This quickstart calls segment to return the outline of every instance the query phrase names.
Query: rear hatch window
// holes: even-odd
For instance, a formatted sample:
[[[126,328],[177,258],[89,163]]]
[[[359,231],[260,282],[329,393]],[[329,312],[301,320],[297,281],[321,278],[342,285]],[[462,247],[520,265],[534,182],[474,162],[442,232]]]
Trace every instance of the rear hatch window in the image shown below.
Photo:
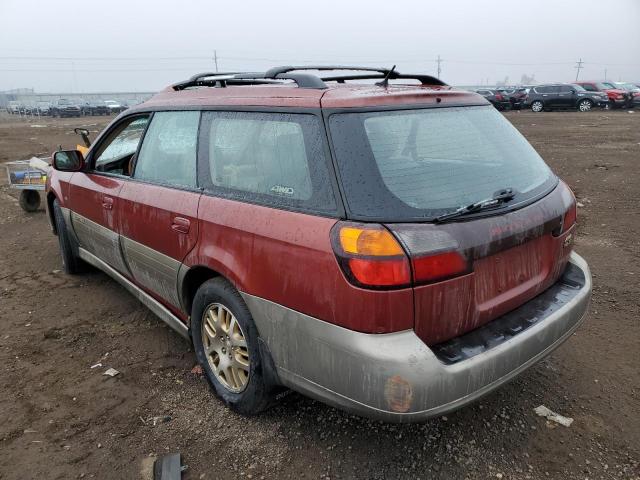
[[[329,120],[331,135],[349,212],[353,218],[388,222],[427,221],[465,205],[492,197],[498,191],[510,187],[516,194],[514,200],[508,204],[509,208],[526,204],[551,190],[558,181],[538,154],[517,130],[493,107],[476,107],[437,108],[333,114]]]

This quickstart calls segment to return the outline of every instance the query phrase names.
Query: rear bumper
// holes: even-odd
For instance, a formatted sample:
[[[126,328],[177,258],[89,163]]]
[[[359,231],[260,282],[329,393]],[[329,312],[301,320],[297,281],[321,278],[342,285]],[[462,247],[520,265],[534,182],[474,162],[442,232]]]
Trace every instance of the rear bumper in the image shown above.
[[[558,291],[543,309],[535,299],[505,316],[524,315],[535,319],[528,328],[494,345],[485,345],[471,355],[453,363],[447,363],[441,354],[428,347],[411,330],[389,334],[364,334],[333,325],[248,294],[243,296],[252,314],[261,337],[268,347],[281,382],[286,386],[329,404],[365,416],[391,422],[418,422],[459,408],[490,392],[545,357],[566,340],[580,325],[587,311],[591,290],[591,277],[586,261],[572,252],[568,269],[572,273],[565,286],[561,279]]]

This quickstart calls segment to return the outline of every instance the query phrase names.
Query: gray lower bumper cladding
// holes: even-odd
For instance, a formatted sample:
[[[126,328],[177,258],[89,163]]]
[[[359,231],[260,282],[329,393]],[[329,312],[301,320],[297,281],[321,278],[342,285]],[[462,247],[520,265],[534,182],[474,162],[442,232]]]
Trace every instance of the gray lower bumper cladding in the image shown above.
[[[493,340],[483,345],[483,335],[475,334],[469,339],[461,338],[446,347],[463,354],[451,361],[450,350],[444,354],[435,347],[433,351],[411,331],[383,334],[366,334],[353,331],[313,318],[258,297],[242,294],[254,318],[261,337],[268,345],[280,379],[286,386],[324,402],[364,416],[391,422],[417,422],[449,412],[475,400],[511,379],[546,356],[562,343],[578,328],[587,311],[591,290],[591,278],[588,265],[579,255],[572,253],[567,273],[559,282],[560,286],[547,296],[552,305],[540,306],[541,298],[535,299],[494,322],[508,326],[513,335],[497,335],[502,341],[495,341],[495,331],[485,332]],[[512,325],[518,322],[526,327],[513,331]],[[525,318],[524,323],[516,318]]]

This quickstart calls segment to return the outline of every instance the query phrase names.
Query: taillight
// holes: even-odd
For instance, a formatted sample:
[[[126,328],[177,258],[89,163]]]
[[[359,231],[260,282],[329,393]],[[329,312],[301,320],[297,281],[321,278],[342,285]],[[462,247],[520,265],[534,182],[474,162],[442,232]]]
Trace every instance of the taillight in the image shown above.
[[[450,251],[416,258],[412,261],[415,283],[430,283],[435,281],[447,279],[452,277],[461,275],[471,272],[471,267],[470,262],[457,251]]]
[[[348,280],[355,285],[366,288],[382,289],[401,288],[444,280],[472,272],[471,263],[458,251],[442,251],[435,253],[422,253],[409,259],[395,236],[381,225],[348,223],[339,222],[332,228],[332,244],[339,263]]]
[[[377,289],[383,289],[407,287],[411,285],[411,274],[409,261],[402,248],[393,235],[381,225],[346,223],[339,222],[332,229],[332,243],[335,254],[343,271],[350,282],[358,286]]]
[[[500,94],[496,94],[495,96],[497,100],[501,101],[505,98]]]

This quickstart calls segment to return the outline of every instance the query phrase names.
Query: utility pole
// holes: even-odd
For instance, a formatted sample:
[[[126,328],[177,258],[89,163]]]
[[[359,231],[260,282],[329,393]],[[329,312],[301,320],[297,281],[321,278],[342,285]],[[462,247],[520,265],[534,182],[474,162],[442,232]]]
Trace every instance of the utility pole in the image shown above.
[[[574,68],[578,69],[577,70],[576,75],[576,81],[578,81],[579,74],[581,69],[583,68],[582,65],[584,63],[581,58],[580,58],[577,64]]]
[[[218,71],[218,63],[217,54],[217,50],[214,50],[214,57],[213,59],[214,61],[216,74]]]
[[[441,74],[441,64],[443,60],[441,58],[439,54],[438,55],[436,62],[437,60],[437,78],[440,78]]]
[[[607,68],[605,68],[604,73],[604,80],[607,80]]]
[[[72,61],[71,63],[72,71],[72,93],[76,93],[75,92],[77,89],[77,80],[75,66],[75,62]]]

